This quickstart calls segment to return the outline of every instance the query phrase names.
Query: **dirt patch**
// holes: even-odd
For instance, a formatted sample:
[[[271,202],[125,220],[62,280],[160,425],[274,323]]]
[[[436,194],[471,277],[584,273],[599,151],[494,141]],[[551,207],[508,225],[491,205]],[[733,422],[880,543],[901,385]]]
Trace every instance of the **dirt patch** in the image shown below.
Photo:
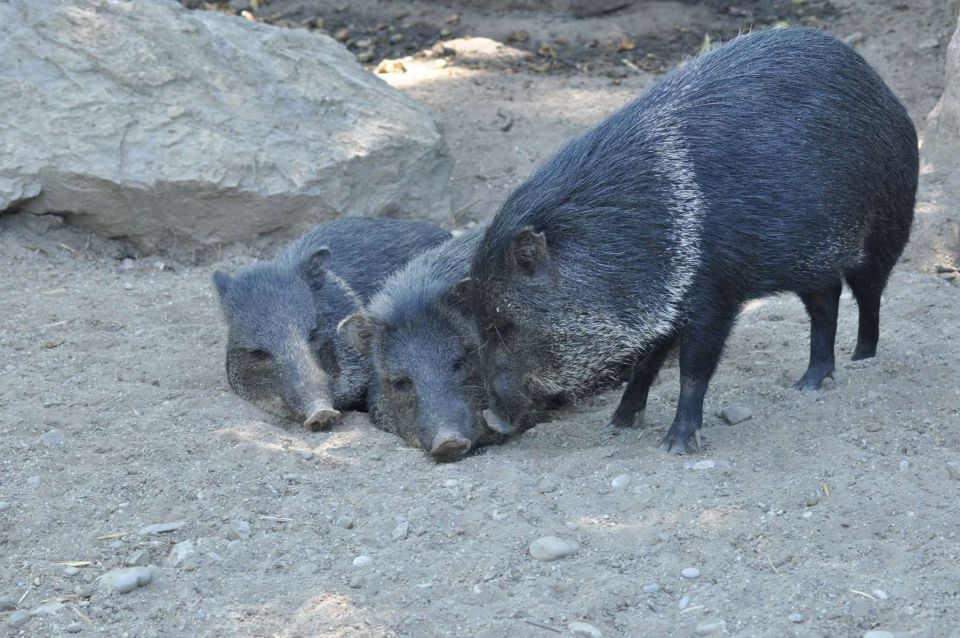
[[[214,267],[232,269],[253,257],[246,248],[228,248],[211,267],[190,266],[175,259],[130,255],[120,246],[59,226],[55,218],[7,216],[0,219],[0,424],[0,597],[35,615],[16,628],[12,612],[0,611],[0,621],[12,635],[47,636],[71,632],[134,636],[553,636],[583,621],[608,636],[713,636],[857,636],[877,627],[901,636],[952,637],[960,623],[957,599],[960,499],[960,339],[956,327],[960,277],[897,270],[883,302],[879,358],[854,364],[847,359],[856,334],[855,303],[844,293],[838,339],[838,383],[818,393],[799,394],[788,387],[806,365],[808,323],[800,302],[791,297],[764,300],[746,309],[708,394],[704,453],[682,459],[656,452],[656,443],[672,419],[678,388],[676,363],[668,362],[651,394],[646,429],[614,436],[599,433],[619,398],[611,391],[564,411],[515,440],[452,464],[438,465],[351,413],[333,433],[308,433],[242,402],[229,391],[221,368],[225,336],[209,277]],[[436,65],[428,57],[384,78],[430,106],[444,127],[453,156],[457,224],[491,217],[507,192],[569,136],[626,102],[655,77],[642,69],[619,79],[602,74]],[[909,15],[885,3],[836,1],[832,28],[844,35],[862,33],[858,44],[919,118],[935,101],[943,48],[915,46],[951,28],[940,2],[912,2]],[[489,15],[490,28],[619,30],[627,13],[580,22],[544,15]],[[96,578],[128,561],[157,565],[152,582],[127,594],[105,592]],[[647,2],[643,18],[652,24],[717,15],[717,7]],[[529,544],[546,535],[577,543],[573,555],[548,563],[530,557]],[[750,407],[753,418],[729,427],[713,414],[733,402]],[[141,527],[183,521],[174,532],[140,535]],[[446,16],[452,9],[425,2],[422,8]]]

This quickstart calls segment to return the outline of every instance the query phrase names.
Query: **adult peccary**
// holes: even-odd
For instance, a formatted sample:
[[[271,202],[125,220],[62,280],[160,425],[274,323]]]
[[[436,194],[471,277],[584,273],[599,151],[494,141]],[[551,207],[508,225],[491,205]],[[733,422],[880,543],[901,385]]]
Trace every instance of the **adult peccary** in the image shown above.
[[[462,457],[473,447],[501,441],[505,434],[489,428],[482,414],[487,404],[480,371],[478,334],[472,318],[465,310],[465,300],[457,284],[468,275],[472,258],[483,233],[483,227],[477,227],[419,255],[388,279],[362,312],[353,314],[343,320],[338,330],[356,349],[369,354],[373,371],[368,402],[375,424],[383,430],[396,434],[415,447],[422,447],[438,460],[449,461]]]
[[[347,217],[320,225],[293,243],[274,259],[255,263],[233,277],[218,271],[213,276],[228,329],[226,371],[229,384],[239,395],[275,413],[279,402],[309,429],[328,427],[339,418],[341,409],[363,408],[369,371],[367,360],[336,335],[336,325],[343,317],[361,308],[388,276],[415,255],[448,239],[449,233],[429,223],[378,218]]]
[[[877,346],[881,292],[909,236],[917,187],[918,159],[916,132],[903,106],[859,54],[826,33],[788,28],[751,33],[688,62],[664,76],[649,91],[565,147],[513,192],[491,223],[474,259],[470,296],[485,346],[481,355],[495,413],[515,423],[532,420],[548,398],[577,396],[607,381],[616,363],[636,364],[611,425],[630,426],[644,409],[650,384],[670,347],[679,342],[680,394],[675,418],[660,447],[682,454],[701,425],[704,395],[740,307],[749,299],[789,291],[801,296],[811,319],[810,363],[796,387],[815,390],[834,370],[834,343],[841,283],[847,281],[859,305],[859,333],[853,359],[875,356]]]

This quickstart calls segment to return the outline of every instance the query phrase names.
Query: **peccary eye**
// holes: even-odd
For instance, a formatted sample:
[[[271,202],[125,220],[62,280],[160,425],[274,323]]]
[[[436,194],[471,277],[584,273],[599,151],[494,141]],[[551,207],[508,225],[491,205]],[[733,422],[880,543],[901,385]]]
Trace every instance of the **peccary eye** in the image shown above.
[[[249,349],[247,352],[251,358],[258,362],[262,361],[266,361],[271,358],[271,354],[265,350],[259,349]]]
[[[467,355],[463,354],[456,359],[453,364],[454,371],[460,371],[466,367],[467,363]]]
[[[392,386],[396,391],[403,392],[407,392],[413,389],[413,381],[408,377],[404,376],[405,377],[399,377],[395,379],[391,382]]]

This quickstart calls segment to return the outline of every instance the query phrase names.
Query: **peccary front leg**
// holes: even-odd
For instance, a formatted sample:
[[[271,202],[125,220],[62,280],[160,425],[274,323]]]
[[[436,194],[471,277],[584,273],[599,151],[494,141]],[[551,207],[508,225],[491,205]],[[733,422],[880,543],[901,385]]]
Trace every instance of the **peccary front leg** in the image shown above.
[[[824,379],[832,376],[835,368],[834,350],[840,294],[842,286],[839,281],[835,284],[817,293],[801,293],[800,296],[806,308],[811,321],[810,350],[810,358],[808,368],[804,375],[792,386],[802,391],[819,389]]]
[[[635,427],[642,425],[643,415],[647,402],[650,387],[671,348],[676,340],[672,336],[656,343],[633,368],[622,398],[609,424],[602,429],[606,432],[613,432],[620,428]]]
[[[660,450],[680,455],[685,454],[691,442],[691,437],[697,435],[692,443],[695,451],[700,449],[698,429],[702,426],[703,403],[709,381],[720,359],[726,339],[736,319],[737,310],[712,309],[688,323],[681,336],[680,355],[680,370],[681,380],[677,411],[673,423],[659,446]]]
[[[369,382],[370,370],[368,358],[349,345],[343,339],[337,338],[334,341],[334,348],[339,366],[339,374],[332,385],[334,407],[339,410],[362,409]]]

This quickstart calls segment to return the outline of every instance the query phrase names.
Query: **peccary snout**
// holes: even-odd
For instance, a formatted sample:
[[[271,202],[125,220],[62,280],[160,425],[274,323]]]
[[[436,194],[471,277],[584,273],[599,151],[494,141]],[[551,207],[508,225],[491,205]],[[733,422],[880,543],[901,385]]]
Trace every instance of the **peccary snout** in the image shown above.
[[[457,460],[462,457],[469,451],[472,446],[472,441],[456,431],[448,430],[442,430],[436,434],[431,445],[430,454],[436,461],[452,461]]]
[[[332,408],[329,401],[323,400],[318,400],[309,404],[305,412],[307,416],[303,423],[304,428],[311,431],[324,430],[335,425],[341,416],[341,412]]]

